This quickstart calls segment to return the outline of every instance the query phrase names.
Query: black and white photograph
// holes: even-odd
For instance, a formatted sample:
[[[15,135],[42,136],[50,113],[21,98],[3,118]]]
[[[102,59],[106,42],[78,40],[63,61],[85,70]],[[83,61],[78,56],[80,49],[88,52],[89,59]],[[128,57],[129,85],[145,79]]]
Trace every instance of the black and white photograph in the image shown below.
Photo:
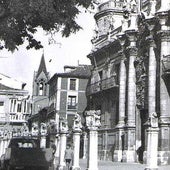
[[[0,0],[0,170],[132,170],[170,170],[170,0]]]

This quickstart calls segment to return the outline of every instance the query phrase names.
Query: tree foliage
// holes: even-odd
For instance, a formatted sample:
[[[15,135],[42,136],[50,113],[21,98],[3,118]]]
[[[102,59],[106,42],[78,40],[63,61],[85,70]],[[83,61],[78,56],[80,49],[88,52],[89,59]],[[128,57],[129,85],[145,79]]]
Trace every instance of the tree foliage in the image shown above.
[[[93,0],[0,0],[0,38],[1,42],[0,47],[1,49],[5,48],[13,52],[18,46],[23,44],[25,40],[28,41],[27,49],[33,48],[38,49],[42,47],[41,42],[35,39],[34,35],[37,31],[37,27],[42,27],[45,31],[53,33],[61,31],[63,36],[68,37],[72,33],[74,33],[82,28],[77,24],[76,19],[77,16],[80,12],[80,7],[87,9],[93,4]]]

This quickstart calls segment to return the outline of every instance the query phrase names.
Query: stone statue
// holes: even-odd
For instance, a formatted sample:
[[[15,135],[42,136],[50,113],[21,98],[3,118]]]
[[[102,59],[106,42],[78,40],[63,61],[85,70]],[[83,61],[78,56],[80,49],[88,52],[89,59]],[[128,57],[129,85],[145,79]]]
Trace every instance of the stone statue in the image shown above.
[[[61,117],[59,123],[60,121],[60,125],[59,128],[60,132],[67,132],[68,130],[68,124],[67,120],[63,117]]]
[[[73,129],[74,130],[81,130],[82,126],[81,121],[81,119],[80,115],[76,113],[74,118]]]
[[[101,111],[99,110],[95,111],[97,110],[89,110],[91,111],[86,111],[86,126],[90,128],[92,127],[96,128],[94,127],[100,127],[101,125],[100,121],[100,117]]]
[[[156,112],[153,112],[151,115],[150,119],[151,123],[151,127],[157,128],[158,126],[158,117]]]
[[[29,129],[26,123],[23,123],[23,126],[21,128],[21,136],[28,136],[29,134]]]
[[[47,125],[45,123],[41,123],[40,127],[40,131],[41,135],[46,135],[47,133]]]
[[[38,129],[38,125],[35,123],[32,124],[32,129],[31,130],[32,136],[38,136],[39,130]]]

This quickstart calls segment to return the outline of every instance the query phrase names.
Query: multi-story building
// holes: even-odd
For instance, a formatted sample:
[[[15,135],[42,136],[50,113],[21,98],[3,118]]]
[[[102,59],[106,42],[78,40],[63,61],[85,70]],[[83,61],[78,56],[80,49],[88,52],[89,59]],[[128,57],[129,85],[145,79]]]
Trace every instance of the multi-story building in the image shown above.
[[[91,66],[89,65],[79,65],[77,66],[65,66],[64,69],[64,73],[57,73],[52,76],[48,83],[49,83],[49,101],[48,118],[50,121],[55,120],[57,128],[59,125],[59,118],[63,118],[67,119],[69,127],[71,131],[75,114],[79,114],[82,118],[82,122],[83,120],[83,113],[86,108],[87,104],[86,93],[86,88],[91,72]],[[51,133],[50,138],[51,140],[55,141],[55,136],[56,134]],[[72,139],[68,137],[68,141]]]
[[[28,91],[24,90],[24,87],[26,84],[15,80],[9,77],[2,74],[0,74],[0,157],[4,152],[8,142],[12,136],[20,135],[22,126],[25,123],[27,123],[27,118],[30,114],[30,109],[29,96]]]
[[[56,73],[49,81],[49,87],[50,85],[49,94],[49,107],[56,111],[59,116],[68,119],[69,122],[73,119],[70,117],[74,117],[75,113],[82,115],[85,109],[87,104],[86,99],[86,86],[91,72],[90,68],[92,68],[88,65],[80,65],[76,66],[65,66],[64,69],[64,73]],[[55,112],[51,112],[49,114],[53,113]]]
[[[92,74],[87,88],[88,110],[101,110],[101,122],[102,126],[99,130],[99,159],[111,159],[115,161],[132,162],[137,161],[137,157],[141,161],[146,158],[147,144],[147,129],[152,126],[150,121],[153,115],[157,115],[159,121],[158,125],[159,129],[158,152],[158,160],[159,164],[170,164],[170,92],[169,84],[170,80],[169,73],[170,68],[169,64],[170,58],[169,42],[170,38],[169,19],[170,4],[168,1],[158,0],[160,1],[152,0],[147,1],[143,0],[109,0],[102,3],[98,6],[98,10],[94,17],[96,21],[96,26],[95,35],[92,40],[93,48],[91,52],[88,56],[93,66]]]

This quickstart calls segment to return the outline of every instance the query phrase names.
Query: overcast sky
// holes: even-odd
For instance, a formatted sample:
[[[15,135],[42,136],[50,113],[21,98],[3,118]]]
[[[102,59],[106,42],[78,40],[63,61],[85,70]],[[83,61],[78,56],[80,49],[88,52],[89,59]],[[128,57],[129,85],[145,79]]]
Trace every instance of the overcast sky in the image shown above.
[[[0,72],[6,75],[16,79],[23,82],[27,83],[26,90],[31,91],[32,86],[33,74],[34,71],[37,71],[39,66],[41,57],[44,51],[45,60],[46,60],[47,71],[52,75],[57,72],[63,72],[63,65],[77,65],[79,60],[79,64],[91,64],[87,56],[90,52],[92,48],[91,41],[93,33],[95,22],[92,14],[86,13],[82,13],[78,19],[78,23],[84,28],[75,34],[73,34],[68,38],[63,38],[59,35],[55,36],[56,44],[48,45],[48,37],[41,29],[36,35],[42,43],[45,49],[36,50],[32,49],[30,50],[26,50],[24,45],[19,47],[19,50],[12,53],[5,50],[0,51]]]

